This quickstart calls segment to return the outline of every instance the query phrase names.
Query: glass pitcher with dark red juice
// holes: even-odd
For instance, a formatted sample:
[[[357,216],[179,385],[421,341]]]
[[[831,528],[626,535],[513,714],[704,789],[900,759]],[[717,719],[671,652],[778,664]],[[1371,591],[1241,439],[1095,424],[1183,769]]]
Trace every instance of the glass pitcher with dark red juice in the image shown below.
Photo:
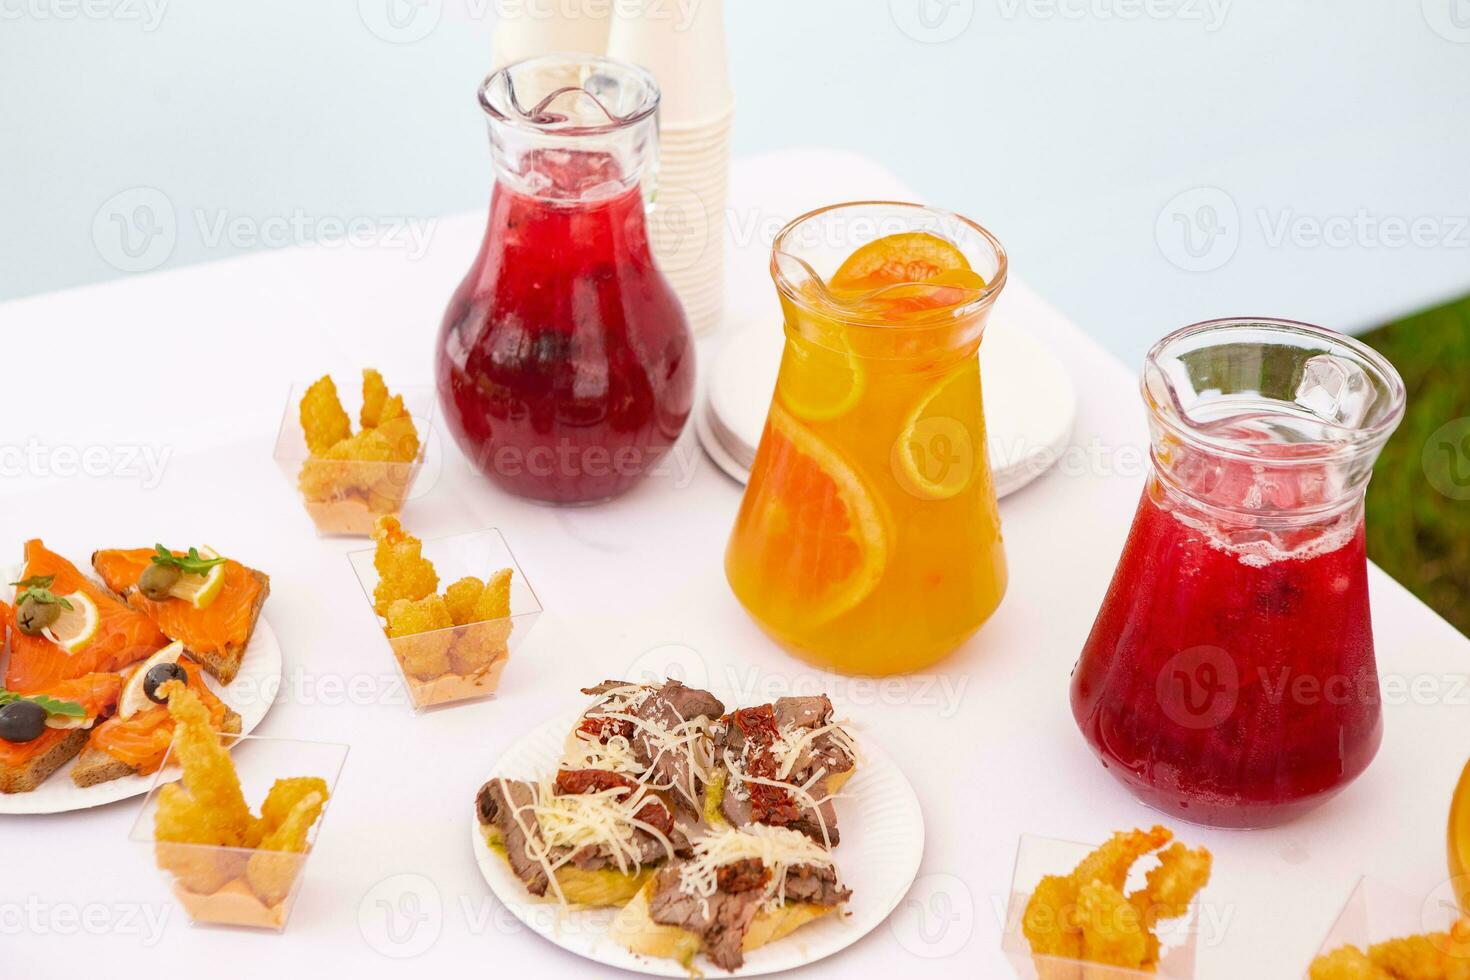
[[[657,86],[644,71],[608,59],[554,54],[512,65],[488,77],[479,97],[488,117],[495,179],[487,231],[476,262],[453,296],[440,327],[436,372],[441,401],[458,443],[477,468],[498,485],[520,496],[556,503],[584,503],[618,496],[646,476],[679,437],[690,411],[694,381],[694,349],[682,306],[651,256],[645,216],[657,151]]]
[[[1183,820],[1223,827],[1262,827],[1283,823],[1326,801],[1366,769],[1382,741],[1380,699],[1368,598],[1362,505],[1374,460],[1404,412],[1404,386],[1391,364],[1367,346],[1323,328],[1280,320],[1219,320],[1188,327],[1165,338],[1148,354],[1141,386],[1150,420],[1153,466],[1115,574],[1073,674],[1070,699],[1075,719],[1104,766],[1143,802]]]

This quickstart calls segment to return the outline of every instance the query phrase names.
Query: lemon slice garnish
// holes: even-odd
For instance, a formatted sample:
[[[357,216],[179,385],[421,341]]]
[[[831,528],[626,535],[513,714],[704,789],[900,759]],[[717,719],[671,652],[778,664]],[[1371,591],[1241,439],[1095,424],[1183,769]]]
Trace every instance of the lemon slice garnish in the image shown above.
[[[906,491],[926,500],[941,500],[953,497],[967,489],[986,460],[977,454],[985,452],[980,415],[979,370],[974,364],[967,364],[942,382],[920,402],[910,415],[892,451],[894,476]]]
[[[793,414],[806,421],[828,421],[844,415],[858,403],[865,386],[865,375],[857,359],[849,352],[826,349],[807,342],[792,341],[787,344],[779,374],[777,386],[781,399]]]
[[[204,609],[217,600],[223,588],[226,566],[223,562],[214,566],[203,576],[186,573],[182,574],[177,581],[169,590],[170,597],[190,602],[196,609]],[[198,552],[200,557],[207,560],[215,559],[221,557],[210,547],[199,547]]]
[[[61,607],[58,618],[48,627],[43,629],[43,636],[68,653],[76,653],[86,648],[99,632],[100,616],[97,606],[84,592],[78,591],[62,597],[70,604],[70,608]]]
[[[163,648],[133,669],[122,690],[118,703],[117,716],[123,719],[129,718],[141,711],[158,706],[145,694],[146,674],[154,667],[163,663],[177,663],[184,652],[184,645],[180,642],[174,642]]]

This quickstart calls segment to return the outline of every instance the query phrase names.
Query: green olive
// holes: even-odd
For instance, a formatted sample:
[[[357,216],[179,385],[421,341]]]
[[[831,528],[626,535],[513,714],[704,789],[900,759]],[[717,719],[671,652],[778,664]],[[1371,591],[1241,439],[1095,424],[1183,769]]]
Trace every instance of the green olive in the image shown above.
[[[47,627],[53,624],[60,616],[61,608],[58,604],[51,602],[43,602],[27,597],[19,605],[17,612],[17,626],[22,633],[33,636],[38,635]]]
[[[140,578],[139,589],[148,598],[160,601],[169,598],[171,589],[180,579],[181,571],[177,566],[154,563],[144,570]]]

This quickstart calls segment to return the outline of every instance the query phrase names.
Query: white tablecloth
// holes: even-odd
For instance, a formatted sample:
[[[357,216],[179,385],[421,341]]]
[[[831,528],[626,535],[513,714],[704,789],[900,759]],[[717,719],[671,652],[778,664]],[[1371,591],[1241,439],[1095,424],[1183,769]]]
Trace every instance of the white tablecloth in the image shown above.
[[[1019,254],[996,316],[1017,318],[1063,357],[1077,384],[1079,412],[1073,447],[1057,469],[1001,504],[1012,577],[1009,594],[992,622],[933,675],[874,686],[819,677],[773,648],[738,606],[724,582],[720,556],[741,492],[684,436],[669,472],[606,507],[564,510],[513,501],[475,478],[442,434],[432,449],[431,489],[404,517],[424,537],[488,525],[502,527],[547,610],[491,702],[414,717],[394,694],[391,663],[344,553],[362,545],[317,539],[270,455],[290,382],[374,364],[393,378],[428,382],[439,314],[479,243],[482,214],[440,220],[422,257],[397,246],[294,248],[0,305],[0,381],[7,417],[0,431],[0,546],[15,552],[33,534],[83,563],[94,547],[206,541],[273,575],[266,614],[280,635],[287,663],[286,689],[259,733],[350,742],[353,750],[285,936],[191,928],[170,901],[144,848],[127,840],[136,802],[59,816],[0,818],[0,973],[19,977],[85,969],[119,979],[186,970],[257,976],[284,969],[360,977],[402,975],[402,958],[438,975],[591,976],[604,972],[525,932],[487,892],[466,841],[472,796],[496,755],[533,724],[580,701],[576,686],[671,661],[763,699],[803,684],[829,686],[851,719],[903,763],[924,807],[928,848],[918,885],[891,921],[839,956],[808,968],[812,975],[1006,976],[998,938],[1019,834],[1089,840],[1155,820],[1097,765],[1070,720],[1066,684],[1127,530],[1145,466],[1145,430],[1132,367],[1122,366],[1024,286],[1029,257]],[[1443,827],[1449,793],[1470,749],[1465,683],[1470,643],[1375,568],[1371,582],[1381,670],[1392,686],[1383,749],[1368,773],[1329,805],[1280,830],[1238,834],[1175,825],[1185,839],[1214,849],[1217,872],[1203,898],[1198,976],[1298,975],[1359,876],[1367,873],[1420,897],[1444,882]],[[845,199],[913,196],[894,178],[861,159],[822,150],[740,160],[734,169],[730,301],[733,322],[775,313],[764,259],[773,230],[799,209]],[[45,373],[15,353],[45,351]]]

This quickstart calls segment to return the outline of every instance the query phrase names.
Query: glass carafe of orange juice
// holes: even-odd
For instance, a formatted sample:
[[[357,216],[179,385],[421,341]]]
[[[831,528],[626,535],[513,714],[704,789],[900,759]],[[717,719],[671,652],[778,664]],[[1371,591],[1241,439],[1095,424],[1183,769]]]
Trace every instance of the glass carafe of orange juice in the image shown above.
[[[738,599],[765,630],[792,653],[822,668],[861,674],[890,674],[926,668],[955,649],[983,624],[1001,601],[1007,578],[996,500],[988,467],[978,352],[987,316],[1006,279],[1004,248],[987,230],[955,214],[902,203],[857,203],[830,207],[799,218],[783,229],[773,245],[772,272],[784,313],[786,344],[768,420],[726,554],[726,575]]]

